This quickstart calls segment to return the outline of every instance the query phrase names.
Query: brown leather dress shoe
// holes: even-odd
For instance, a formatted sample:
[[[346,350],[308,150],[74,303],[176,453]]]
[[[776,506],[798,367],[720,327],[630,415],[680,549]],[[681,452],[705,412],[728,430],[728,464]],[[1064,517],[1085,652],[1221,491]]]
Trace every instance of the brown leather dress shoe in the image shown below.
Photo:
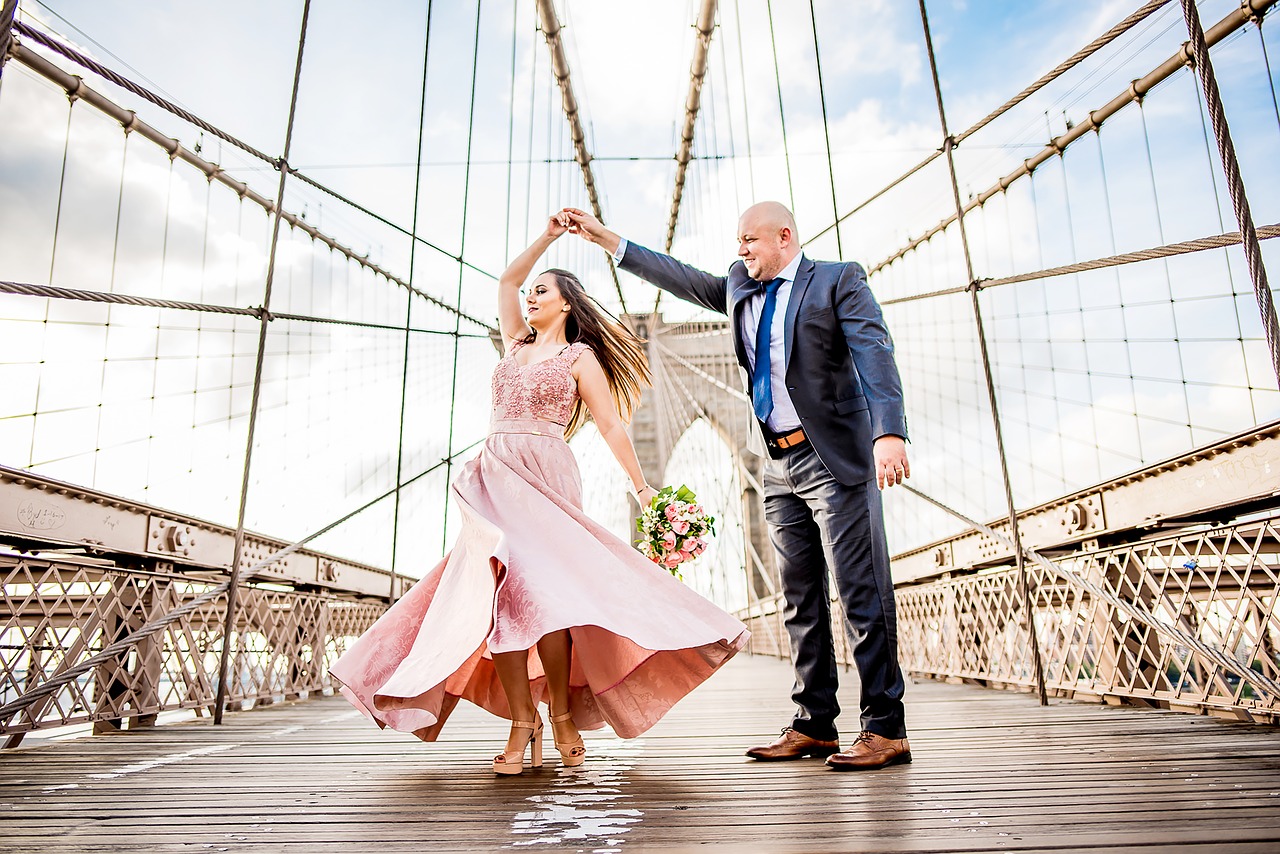
[[[840,748],[838,740],[825,741],[812,738],[787,726],[783,729],[779,738],[768,745],[749,749],[745,755],[754,759],[768,761],[799,759],[808,756],[824,758],[838,752]]]
[[[872,732],[864,731],[859,735],[850,748],[827,757],[826,764],[836,770],[864,770],[875,769],[897,764],[911,763],[912,759],[908,739],[889,739]]]

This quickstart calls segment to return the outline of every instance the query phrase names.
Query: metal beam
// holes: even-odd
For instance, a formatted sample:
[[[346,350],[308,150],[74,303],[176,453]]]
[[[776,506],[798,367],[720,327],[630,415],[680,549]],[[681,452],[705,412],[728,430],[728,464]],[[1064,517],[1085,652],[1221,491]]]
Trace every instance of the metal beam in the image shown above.
[[[1280,455],[1280,421],[1274,421],[1017,513],[1023,546],[1041,551],[1075,550],[1101,540],[1105,543],[1146,536],[1157,531],[1228,521],[1240,515],[1280,507],[1280,468],[1273,463]],[[1012,549],[979,530],[971,529],[891,557],[895,583],[916,582],[959,571],[1005,564],[1013,559]],[[1005,536],[1009,531],[1008,518],[988,522],[989,527]]]
[[[591,165],[592,158],[587,149],[577,101],[572,88],[569,66],[560,35],[561,29],[552,0],[537,0],[536,4],[541,27],[550,53],[551,67],[562,95],[562,105],[574,145],[576,161],[580,166],[593,214],[603,223],[604,218]],[[610,270],[623,314],[628,312],[615,265],[611,256],[607,256]]]
[[[228,570],[233,562],[236,529],[0,464],[0,552],[7,546],[25,551],[62,553],[77,549],[127,566],[169,563],[178,571]],[[255,571],[256,580],[386,598],[389,574],[385,569],[306,549],[298,549]],[[290,542],[246,532],[241,561],[250,566],[288,547]],[[412,580],[400,579],[406,589]]]

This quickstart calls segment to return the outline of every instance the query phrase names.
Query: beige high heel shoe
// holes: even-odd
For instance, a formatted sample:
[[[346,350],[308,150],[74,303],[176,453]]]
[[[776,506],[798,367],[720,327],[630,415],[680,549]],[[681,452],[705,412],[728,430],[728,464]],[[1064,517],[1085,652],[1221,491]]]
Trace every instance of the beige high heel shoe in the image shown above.
[[[553,725],[553,738],[556,748],[561,755],[563,765],[567,767],[576,767],[584,763],[586,751],[583,740],[580,733],[573,742],[561,743],[556,736]],[[561,723],[572,719],[572,712],[567,712],[563,714],[550,716],[551,724]]]
[[[493,772],[502,775],[520,775],[524,769],[525,747],[529,747],[531,755],[531,767],[537,768],[543,765],[542,734],[543,726],[540,717],[535,717],[535,721],[512,721],[512,730],[521,729],[529,730],[530,734],[526,744],[517,751],[504,751],[493,759]]]

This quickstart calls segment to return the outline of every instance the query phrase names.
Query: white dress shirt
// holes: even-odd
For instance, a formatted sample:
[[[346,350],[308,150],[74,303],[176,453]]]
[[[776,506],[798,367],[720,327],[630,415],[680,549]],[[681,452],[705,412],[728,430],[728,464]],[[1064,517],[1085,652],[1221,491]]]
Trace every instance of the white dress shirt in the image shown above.
[[[774,406],[765,423],[772,432],[779,434],[789,433],[800,427],[800,420],[788,392],[785,377],[786,367],[785,320],[793,283],[804,255],[799,252],[777,277],[784,280],[777,290],[775,312],[772,319],[770,335],[770,360],[771,388]],[[760,315],[763,309],[765,295],[763,291],[746,299],[742,311],[741,333],[750,368],[753,374],[755,366],[755,347]],[[621,238],[614,256],[615,262],[622,262],[628,243],[625,238]]]

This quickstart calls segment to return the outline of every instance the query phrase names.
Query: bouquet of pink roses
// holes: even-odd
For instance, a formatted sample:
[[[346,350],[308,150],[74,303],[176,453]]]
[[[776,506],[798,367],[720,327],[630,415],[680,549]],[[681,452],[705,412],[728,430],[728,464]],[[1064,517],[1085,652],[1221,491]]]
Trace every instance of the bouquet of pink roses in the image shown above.
[[[640,552],[678,578],[683,578],[677,568],[681,564],[696,557],[705,550],[714,531],[714,517],[708,515],[702,506],[696,502],[696,495],[682,484],[679,488],[667,486],[660,490],[636,521],[636,527],[641,536],[637,543]]]

